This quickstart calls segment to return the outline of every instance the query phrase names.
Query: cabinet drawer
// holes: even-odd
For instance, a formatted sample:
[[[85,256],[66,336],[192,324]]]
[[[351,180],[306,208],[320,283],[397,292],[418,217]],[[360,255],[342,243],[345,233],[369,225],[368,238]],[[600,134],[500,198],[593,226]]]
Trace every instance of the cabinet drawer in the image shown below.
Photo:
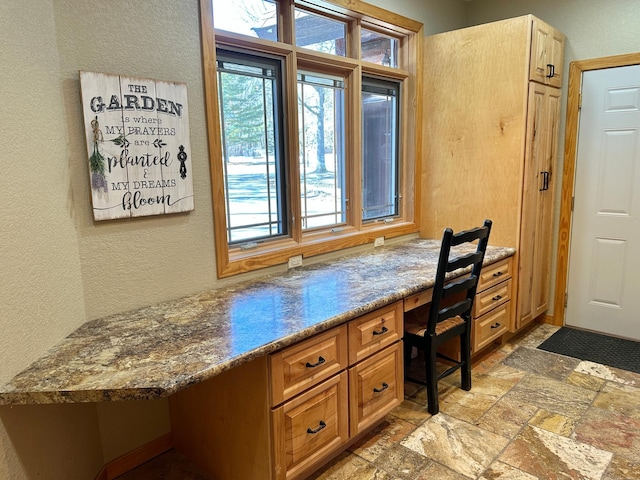
[[[480,292],[501,282],[512,276],[511,268],[512,268],[511,258],[507,258],[489,265],[483,266],[478,284],[477,291]]]
[[[430,288],[405,298],[404,301],[404,311],[407,312],[426,304],[430,303],[432,299],[433,292],[433,288]]]
[[[285,479],[294,478],[307,467],[333,451],[348,440],[348,412],[347,371],[333,377],[272,411],[274,434],[274,454],[276,479]]]
[[[356,435],[383,417],[391,410],[402,402],[404,397],[403,370],[403,343],[400,341],[349,369],[350,423],[352,437]]]
[[[347,367],[347,327],[344,325],[325,332],[275,353],[270,356],[271,382],[271,405],[275,406],[327,378],[339,372]]]
[[[491,287],[476,295],[474,302],[474,317],[480,317],[494,308],[510,300],[511,298],[511,279],[508,280]]]
[[[403,334],[403,306],[402,301],[400,301],[382,308],[349,322],[348,328],[349,340],[349,364],[352,365],[359,361],[393,343],[400,339]]]
[[[509,301],[498,307],[486,314],[474,320],[473,329],[473,351],[476,352],[485,347],[498,337],[507,332],[508,329],[512,302]]]

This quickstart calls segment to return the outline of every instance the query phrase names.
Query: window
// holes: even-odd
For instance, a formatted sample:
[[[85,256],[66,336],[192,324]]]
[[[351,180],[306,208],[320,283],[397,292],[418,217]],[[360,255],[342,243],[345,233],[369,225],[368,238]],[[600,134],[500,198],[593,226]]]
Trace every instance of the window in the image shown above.
[[[231,9],[229,0],[201,0],[204,64],[218,276],[222,277],[286,262],[292,255],[310,256],[368,243],[381,236],[392,237],[419,231],[414,221],[419,175],[419,128],[416,116],[420,101],[416,91],[416,79],[420,66],[416,55],[423,25],[357,0],[350,0],[348,9],[329,0],[238,0]]]
[[[218,90],[219,98],[225,197],[226,201],[227,237],[229,244],[281,236],[287,234],[285,190],[285,165],[281,143],[281,98],[280,61],[218,50],[217,54]]]
[[[346,178],[344,164],[344,80],[339,77],[331,77],[302,72],[298,74],[298,116],[299,136],[301,208],[302,229],[341,225],[346,222]]]
[[[333,19],[328,18],[302,10],[295,9],[295,18],[296,45],[302,47],[320,52],[329,53],[342,56],[346,56],[346,29],[344,23]]]
[[[361,28],[361,42],[362,60],[382,65],[396,68],[398,65],[397,61],[398,45],[397,39],[380,33]]]
[[[363,78],[362,85],[362,167],[363,177],[362,192],[363,210],[362,220],[367,221],[395,217],[399,214],[398,169],[398,134],[399,112],[398,100],[400,95],[400,88],[397,82],[386,81],[369,78]]]
[[[264,39],[274,40],[278,40],[278,26],[277,3],[273,0],[212,0],[212,5],[214,13],[213,18],[215,28]]]

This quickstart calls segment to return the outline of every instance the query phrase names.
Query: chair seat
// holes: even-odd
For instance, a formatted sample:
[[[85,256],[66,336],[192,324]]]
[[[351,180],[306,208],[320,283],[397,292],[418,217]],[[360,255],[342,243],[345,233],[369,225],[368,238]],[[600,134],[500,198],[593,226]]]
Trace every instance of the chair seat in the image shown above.
[[[417,322],[410,315],[405,320],[405,332],[419,336],[424,336],[426,332],[426,325]],[[435,329],[435,334],[440,335],[449,330],[464,323],[464,318],[457,316],[438,323]]]

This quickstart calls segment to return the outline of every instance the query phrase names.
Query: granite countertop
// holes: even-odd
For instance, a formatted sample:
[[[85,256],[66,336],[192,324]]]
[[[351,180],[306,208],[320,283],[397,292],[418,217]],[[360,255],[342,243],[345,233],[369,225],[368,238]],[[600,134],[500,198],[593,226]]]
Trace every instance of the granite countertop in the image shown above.
[[[247,361],[264,355],[359,316],[387,304],[433,286],[440,241],[415,239],[316,264],[155,305],[87,322],[55,346],[41,358],[0,388],[0,405],[90,402],[155,399],[165,397]],[[514,249],[490,246],[485,254],[485,265],[514,255]]]

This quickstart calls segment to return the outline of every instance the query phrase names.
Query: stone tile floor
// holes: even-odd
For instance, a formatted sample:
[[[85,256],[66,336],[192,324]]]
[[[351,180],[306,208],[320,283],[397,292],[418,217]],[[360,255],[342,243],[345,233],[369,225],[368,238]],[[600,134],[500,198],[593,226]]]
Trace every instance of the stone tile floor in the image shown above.
[[[440,413],[432,417],[426,410],[425,388],[408,382],[405,386],[405,401],[387,416],[383,423],[360,442],[312,476],[312,480],[469,480],[640,480],[640,375],[535,349],[558,328],[536,323],[473,364],[473,388],[468,393],[459,389],[459,375],[455,374],[440,382]],[[171,479],[198,480],[206,478],[176,457],[176,452],[170,452],[119,478],[123,480]]]

